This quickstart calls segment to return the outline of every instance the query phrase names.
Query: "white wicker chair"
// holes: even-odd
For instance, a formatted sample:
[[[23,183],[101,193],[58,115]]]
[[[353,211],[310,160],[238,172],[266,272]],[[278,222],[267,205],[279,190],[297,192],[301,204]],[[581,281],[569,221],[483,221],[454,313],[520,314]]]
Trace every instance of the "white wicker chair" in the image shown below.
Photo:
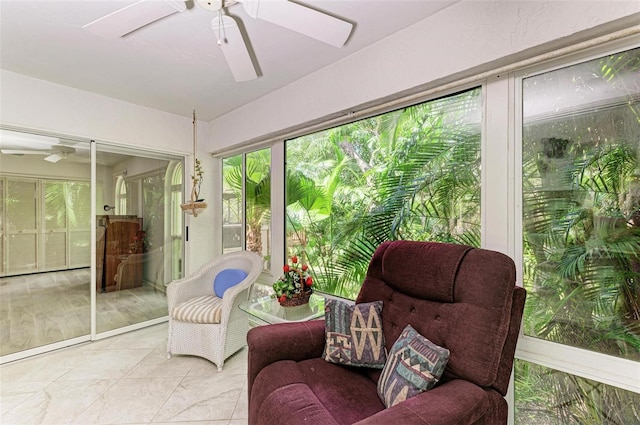
[[[258,254],[248,251],[241,251],[225,254],[204,265],[191,276],[170,283],[167,288],[167,295],[169,315],[169,324],[167,350],[167,358],[171,358],[171,354],[180,354],[200,356],[216,364],[219,372],[221,371],[225,360],[246,345],[246,335],[248,331],[248,319],[245,312],[241,311],[238,306],[242,302],[247,300],[249,290],[263,270],[263,260]],[[222,299],[222,311],[220,323],[214,324],[206,324],[182,322],[173,318],[172,313],[174,307],[188,300],[205,295],[213,295],[213,283],[215,278],[220,271],[227,268],[242,269],[247,273],[247,277],[240,283],[226,290]]]

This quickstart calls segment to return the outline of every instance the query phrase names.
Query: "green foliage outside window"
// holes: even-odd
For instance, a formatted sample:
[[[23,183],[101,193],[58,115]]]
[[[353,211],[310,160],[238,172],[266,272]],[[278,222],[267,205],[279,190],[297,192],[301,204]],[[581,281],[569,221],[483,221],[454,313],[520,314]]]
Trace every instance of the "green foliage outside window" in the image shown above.
[[[287,172],[286,184],[287,202],[286,218],[289,253],[302,253],[305,261],[312,265],[315,289],[352,299],[357,295],[373,252],[383,241],[403,239],[439,241],[480,246],[480,88],[428,102],[288,141],[286,150]]]

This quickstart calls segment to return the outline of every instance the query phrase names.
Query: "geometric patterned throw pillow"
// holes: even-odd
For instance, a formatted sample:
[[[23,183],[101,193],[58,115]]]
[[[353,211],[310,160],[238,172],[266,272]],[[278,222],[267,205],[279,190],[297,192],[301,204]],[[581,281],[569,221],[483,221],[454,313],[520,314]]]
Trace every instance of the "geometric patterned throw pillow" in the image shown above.
[[[326,300],[325,305],[325,323],[326,337],[324,359],[329,362],[345,365],[383,369],[386,360],[385,343],[381,320],[382,306],[382,301],[352,305],[336,300]]]
[[[450,351],[433,343],[419,333],[408,324],[392,347],[385,365],[378,382],[377,391],[380,398],[387,408],[393,406],[433,387],[441,377],[449,358]]]

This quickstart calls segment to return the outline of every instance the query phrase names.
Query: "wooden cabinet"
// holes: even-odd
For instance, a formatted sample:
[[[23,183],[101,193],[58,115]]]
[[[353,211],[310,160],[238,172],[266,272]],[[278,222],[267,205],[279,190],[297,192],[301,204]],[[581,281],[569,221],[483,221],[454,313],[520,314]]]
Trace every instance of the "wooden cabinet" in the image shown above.
[[[98,228],[96,241],[97,245],[96,253],[97,257],[97,272],[96,287],[99,292],[109,292],[117,290],[134,288],[142,286],[143,276],[142,261],[127,261],[130,256],[138,256],[144,252],[144,233],[142,229],[142,219],[135,216],[117,215],[105,215],[97,217]],[[121,263],[129,262],[125,273],[121,272],[118,277],[118,269]]]

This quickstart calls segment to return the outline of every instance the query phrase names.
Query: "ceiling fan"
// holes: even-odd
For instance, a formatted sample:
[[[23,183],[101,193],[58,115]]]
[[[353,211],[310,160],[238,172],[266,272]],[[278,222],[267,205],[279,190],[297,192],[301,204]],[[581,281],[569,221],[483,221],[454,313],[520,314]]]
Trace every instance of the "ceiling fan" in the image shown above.
[[[67,159],[77,153],[75,148],[63,145],[55,145],[48,149],[40,150],[18,149],[0,149],[0,153],[8,155],[14,155],[18,156],[29,155],[47,155],[43,160],[50,162],[55,163],[63,159]]]
[[[212,21],[212,28],[217,37],[219,45],[236,81],[246,81],[256,79],[258,75],[235,17],[228,16],[226,9],[237,4],[242,4],[245,11],[252,18],[266,21],[294,31],[336,47],[342,47],[350,35],[353,25],[348,22],[288,0],[195,0],[201,7],[219,13]],[[83,26],[87,30],[102,37],[115,38],[123,36],[153,22],[175,13],[184,12],[187,8],[186,2],[178,0],[141,0]]]

